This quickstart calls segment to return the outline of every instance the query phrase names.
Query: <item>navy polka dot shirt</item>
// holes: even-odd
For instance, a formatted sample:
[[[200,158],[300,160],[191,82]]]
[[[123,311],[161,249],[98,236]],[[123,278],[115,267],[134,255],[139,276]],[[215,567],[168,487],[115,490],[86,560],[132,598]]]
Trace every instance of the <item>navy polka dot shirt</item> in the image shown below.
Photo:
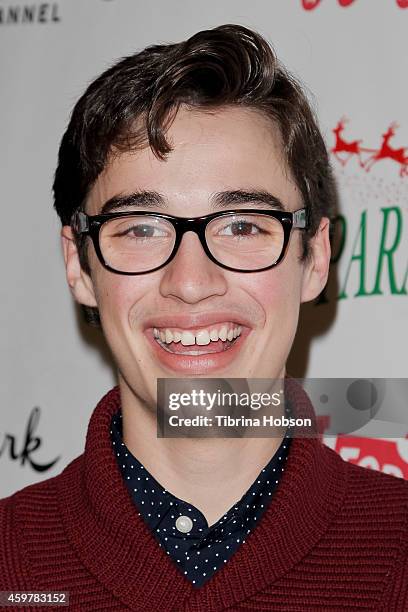
[[[115,455],[126,485],[140,515],[152,531],[161,546],[195,587],[200,587],[219,569],[227,562],[240,546],[244,545],[246,537],[257,524],[268,506],[279,483],[288,454],[291,440],[287,432],[280,446],[268,464],[262,470],[252,485],[239,501],[232,507],[214,524],[209,526],[202,512],[192,505],[176,497],[158,483],[137,459],[128,450],[122,439],[122,415],[120,410],[112,416],[111,429],[111,437]]]

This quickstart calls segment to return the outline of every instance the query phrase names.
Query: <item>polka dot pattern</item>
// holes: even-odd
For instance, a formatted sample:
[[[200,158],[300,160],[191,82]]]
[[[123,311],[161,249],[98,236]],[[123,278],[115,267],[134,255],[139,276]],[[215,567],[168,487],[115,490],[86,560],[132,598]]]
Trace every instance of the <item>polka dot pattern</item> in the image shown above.
[[[175,563],[181,572],[196,587],[200,587],[224,566],[241,545],[245,545],[245,539],[256,526],[270,503],[284,469],[285,462],[288,457],[291,439],[287,433],[278,450],[267,465],[261,471],[249,490],[214,524],[210,526],[201,511],[194,506],[176,497],[157,482],[145,468],[129,451],[123,441],[122,434],[122,415],[120,410],[112,416],[111,429],[111,439],[116,458],[125,483],[140,515],[152,531],[159,544]],[[179,517],[188,517],[191,521],[183,521],[179,524],[193,525],[188,533],[179,532],[175,523]]]

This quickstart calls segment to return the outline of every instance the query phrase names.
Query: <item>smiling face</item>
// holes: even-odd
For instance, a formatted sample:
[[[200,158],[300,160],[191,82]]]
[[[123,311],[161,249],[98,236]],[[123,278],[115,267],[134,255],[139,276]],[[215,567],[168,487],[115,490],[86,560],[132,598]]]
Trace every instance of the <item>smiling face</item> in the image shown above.
[[[302,250],[301,231],[293,230],[285,258],[276,268],[248,274],[224,270],[206,256],[197,235],[191,232],[185,233],[175,258],[164,267],[154,272],[136,276],[119,275],[105,269],[98,260],[93,247],[89,245],[90,278],[80,269],[78,256],[70,228],[65,226],[62,231],[68,281],[75,298],[85,305],[98,307],[103,329],[118,367],[120,384],[150,404],[155,401],[157,377],[237,377],[276,378],[284,376],[285,364],[296,331],[300,303],[317,297],[326,282],[329,259],[328,224],[324,218],[316,235],[312,240],[312,257],[305,262],[300,261]],[[293,211],[303,207],[301,196],[284,162],[278,131],[268,119],[253,110],[234,107],[208,112],[181,107],[167,135],[173,149],[166,161],[157,160],[149,147],[136,152],[120,154],[109,163],[92,188],[86,204],[86,212],[91,215],[99,214],[104,204],[111,198],[144,191],[160,193],[161,201],[144,209],[182,217],[196,217],[214,212],[214,197],[225,192],[266,192],[281,202],[286,210]],[[271,209],[265,202],[254,201],[230,204],[226,209],[253,208]],[[133,210],[145,210],[139,205]]]

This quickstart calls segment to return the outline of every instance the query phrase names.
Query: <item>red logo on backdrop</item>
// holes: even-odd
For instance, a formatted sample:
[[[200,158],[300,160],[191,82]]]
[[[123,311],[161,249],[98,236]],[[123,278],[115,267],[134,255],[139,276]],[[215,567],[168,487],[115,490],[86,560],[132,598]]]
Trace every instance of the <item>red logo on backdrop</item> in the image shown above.
[[[401,439],[397,442],[394,440],[365,438],[339,435],[334,446],[330,445],[343,459],[360,466],[372,469],[396,476],[401,478],[408,479],[408,439]]]
[[[364,147],[362,139],[354,140],[348,140],[343,135],[347,121],[343,117],[332,131],[335,136],[335,143],[331,152],[338,162],[344,167],[353,156],[357,159],[360,166],[368,173],[374,165],[383,160],[391,160],[398,164],[400,169],[399,172],[400,177],[408,176],[408,148],[404,147],[396,148],[392,146],[391,141],[394,137],[399,124],[393,122],[381,136],[381,141],[377,149]]]
[[[302,0],[302,7],[306,10],[310,11],[315,9],[321,4],[322,0]],[[358,0],[337,0],[338,5],[343,8],[348,7],[355,3]],[[408,0],[395,0],[398,7],[403,9],[408,7]]]

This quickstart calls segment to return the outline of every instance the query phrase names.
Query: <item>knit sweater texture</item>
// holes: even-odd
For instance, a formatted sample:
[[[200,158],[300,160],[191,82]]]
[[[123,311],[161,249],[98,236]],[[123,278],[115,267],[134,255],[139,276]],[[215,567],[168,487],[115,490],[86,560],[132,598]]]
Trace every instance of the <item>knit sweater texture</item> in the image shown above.
[[[229,561],[201,589],[194,588],[159,545],[137,512],[124,483],[115,459],[110,438],[110,419],[120,406],[120,394],[116,386],[99,402],[90,419],[84,453],[69,464],[60,475],[25,488],[0,502],[0,590],[70,592],[70,611],[217,612],[223,610],[256,611],[325,611],[374,610],[402,612],[408,609],[407,511],[408,501],[407,481],[347,463],[316,438],[294,438],[285,470],[273,500],[257,526]],[[310,414],[313,410],[305,394],[297,391],[296,415]],[[29,610],[18,606],[7,610]]]

